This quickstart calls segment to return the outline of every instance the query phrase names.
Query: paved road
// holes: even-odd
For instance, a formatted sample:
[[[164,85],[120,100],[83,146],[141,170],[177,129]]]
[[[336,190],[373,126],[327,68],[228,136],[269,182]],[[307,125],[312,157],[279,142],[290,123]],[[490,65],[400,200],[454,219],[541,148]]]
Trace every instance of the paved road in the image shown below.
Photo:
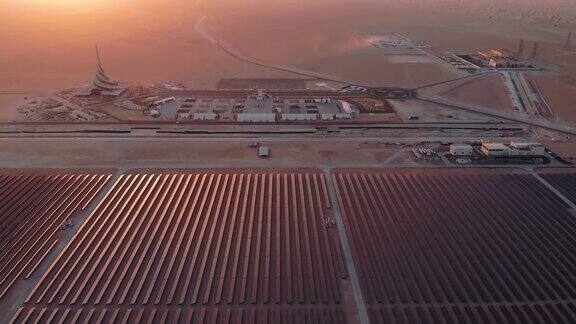
[[[413,89],[414,90],[418,90],[427,88],[435,86],[453,82],[468,79],[479,77],[491,74],[499,73],[499,71],[484,71],[472,74],[461,77],[456,78],[438,82],[433,83],[420,86]]]
[[[454,108],[477,113],[516,122],[551,130],[573,135],[576,135],[576,128],[568,125],[564,125],[540,119],[529,119],[528,117],[516,116],[510,113],[481,107],[472,106],[459,102],[447,99],[421,90],[418,97],[419,100],[438,104]]]

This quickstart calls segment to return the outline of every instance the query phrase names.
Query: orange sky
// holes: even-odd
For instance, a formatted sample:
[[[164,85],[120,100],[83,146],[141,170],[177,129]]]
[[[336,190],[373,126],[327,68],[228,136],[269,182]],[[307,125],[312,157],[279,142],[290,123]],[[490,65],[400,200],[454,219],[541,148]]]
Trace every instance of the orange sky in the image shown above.
[[[306,66],[355,47],[355,35],[363,29],[373,32],[386,32],[383,24],[400,17],[409,17],[415,11],[411,8],[408,15],[391,14],[391,5],[382,2],[394,0],[363,0],[373,6],[350,6],[351,0],[324,0],[320,1],[300,0],[0,0],[0,88],[58,88],[78,85],[91,78],[94,72],[94,45],[100,45],[105,67],[111,77],[123,80],[152,81],[204,80],[197,86],[206,86],[221,77],[253,77],[263,70],[232,60],[196,33],[193,26],[202,14],[208,14],[215,28],[224,34],[230,42],[242,46],[245,51],[261,59]],[[286,38],[271,48],[271,40],[265,35],[279,35]],[[394,28],[411,28],[409,19],[404,18]],[[406,7],[401,2],[395,2],[395,7]],[[423,0],[409,0],[410,4]]]

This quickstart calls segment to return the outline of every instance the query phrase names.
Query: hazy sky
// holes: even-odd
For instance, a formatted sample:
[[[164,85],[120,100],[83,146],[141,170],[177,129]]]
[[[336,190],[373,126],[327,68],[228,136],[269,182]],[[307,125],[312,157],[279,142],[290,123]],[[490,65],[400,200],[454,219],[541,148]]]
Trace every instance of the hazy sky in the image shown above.
[[[417,26],[426,32],[428,26],[457,29],[458,24],[469,20],[468,14],[477,14],[480,8],[514,7],[510,5],[514,0],[321,0],[113,0],[0,0],[0,88],[45,87],[62,87],[76,85],[91,78],[94,70],[94,45],[100,45],[106,68],[112,76],[120,79],[149,81],[158,80],[201,80],[200,86],[207,85],[220,77],[259,75],[262,70],[231,59],[196,33],[194,27],[199,17],[208,15],[213,28],[223,33],[227,40],[256,57],[281,63],[311,66],[329,56],[342,55],[344,51],[355,50],[357,43],[356,34],[414,31]],[[574,6],[575,0],[515,0],[525,7],[538,6],[552,12],[556,8]],[[466,15],[458,14],[460,10],[467,11]]]

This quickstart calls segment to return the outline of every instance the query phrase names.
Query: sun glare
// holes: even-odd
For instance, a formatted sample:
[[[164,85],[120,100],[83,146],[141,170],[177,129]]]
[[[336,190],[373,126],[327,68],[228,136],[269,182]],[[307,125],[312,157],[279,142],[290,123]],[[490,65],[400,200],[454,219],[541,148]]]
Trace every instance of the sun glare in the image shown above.
[[[23,3],[46,6],[69,7],[79,7],[99,5],[107,2],[111,2],[108,0],[19,0]]]

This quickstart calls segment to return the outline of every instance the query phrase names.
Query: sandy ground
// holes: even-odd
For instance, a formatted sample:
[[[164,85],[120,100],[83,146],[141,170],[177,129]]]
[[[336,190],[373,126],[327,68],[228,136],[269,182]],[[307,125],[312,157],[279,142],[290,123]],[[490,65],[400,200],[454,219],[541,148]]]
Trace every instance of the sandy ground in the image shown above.
[[[95,110],[109,115],[112,120],[120,121],[152,121],[157,120],[152,117],[148,115],[144,115],[143,111],[135,111],[122,108],[113,104],[105,105],[93,108]]]
[[[177,10],[169,5],[149,7],[143,5],[132,7],[128,10],[119,6],[113,9],[70,13],[50,12],[46,14],[26,9],[25,19],[6,17],[0,39],[5,44],[11,44],[0,52],[0,89],[30,89],[51,90],[77,86],[93,78],[96,71],[96,63],[94,45],[99,45],[105,69],[111,78],[138,83],[147,83],[169,81],[176,82],[181,81],[198,88],[212,88],[220,78],[241,76],[286,77],[285,73],[278,72],[244,63],[230,57],[195,32],[194,23],[200,17],[196,10]],[[37,28],[38,23],[50,28]],[[91,21],[88,26],[78,22]]]
[[[444,106],[417,100],[388,100],[394,108],[398,116],[404,121],[410,121],[410,117],[419,117],[414,121],[427,122],[442,122],[455,121],[478,122],[493,122],[497,119],[479,114],[475,114],[456,109],[449,108]]]
[[[475,106],[490,108],[510,112],[514,112],[514,108],[511,101],[510,96],[504,82],[505,82],[503,75],[486,75],[439,85],[434,87],[425,89],[440,96],[453,100]]]
[[[374,53],[375,49],[368,48],[348,53],[327,57],[319,60],[307,62],[303,65],[304,68],[309,69],[323,73],[329,73],[340,77],[354,83],[371,86],[387,86],[414,87],[459,77],[460,76],[447,66],[440,63],[392,63],[384,56],[378,53]]]
[[[459,12],[459,7],[452,7],[442,12],[431,9],[433,5],[427,7],[407,4],[374,3],[357,6],[330,6],[330,15],[317,14],[327,10],[320,5],[302,5],[301,9],[287,8],[283,11],[269,11],[253,20],[258,11],[245,12],[241,11],[220,12],[210,17],[211,25],[222,37],[241,51],[253,57],[274,62],[281,62],[371,85],[391,85],[414,86],[452,78],[460,73],[443,63],[393,63],[387,59],[386,50],[374,49],[362,36],[399,33],[413,40],[425,41],[430,46],[424,51],[434,54],[447,51],[461,53],[488,51],[492,48],[504,48],[515,51],[521,39],[525,40],[525,52],[529,54],[533,42],[539,42],[539,55],[549,55],[557,52],[562,42],[562,33],[527,25],[521,21],[492,20],[489,24],[486,16],[468,11]],[[245,26],[243,33],[237,33],[240,25]]]
[[[294,65],[305,69],[336,76],[355,83],[377,86],[388,86],[393,85],[411,87],[425,83],[429,83],[456,77],[455,71],[431,57],[428,63],[394,63],[385,56],[390,50],[375,49],[362,35],[393,33],[403,31],[405,27],[393,13],[378,11],[379,19],[389,21],[385,26],[373,26],[376,18],[374,14],[361,9],[347,7],[346,11],[339,7],[333,7],[331,18],[320,15],[314,16],[314,11],[298,11],[293,9],[283,13],[271,13],[258,19],[247,19],[246,15],[254,13],[234,13],[234,16],[224,13],[220,13],[210,18],[210,24],[220,36],[243,53],[261,60]],[[242,34],[237,34],[237,27],[240,22],[247,27]],[[349,19],[353,14],[364,19]],[[291,19],[280,18],[280,15],[293,17]],[[400,26],[392,27],[398,21]],[[346,24],[340,23],[346,19]]]
[[[359,165],[368,166],[383,163],[398,150],[374,143],[366,144],[362,141],[330,140],[317,140],[301,141],[288,139],[262,143],[270,147],[271,156],[266,159],[258,157],[256,149],[247,147],[255,139],[141,139],[99,138],[39,139],[0,139],[0,167],[99,167],[103,166],[123,168],[140,167],[305,167],[331,166],[350,167]]]
[[[547,101],[554,113],[554,119],[557,121],[576,125],[576,85],[568,84],[562,77],[554,76],[531,76],[532,79],[535,80],[546,101]]]
[[[198,34],[193,27],[200,16],[210,16],[210,26],[228,42],[246,54],[265,61],[295,66],[348,79],[352,82],[380,85],[412,86],[451,78],[458,73],[443,63],[391,63],[381,51],[370,46],[362,36],[400,33],[414,40],[424,41],[431,45],[429,52],[453,51],[457,52],[487,50],[493,47],[516,48],[520,39],[541,42],[541,55],[551,54],[562,41],[560,34],[525,26],[521,23],[501,21],[488,23],[484,14],[433,4],[421,7],[417,4],[370,2],[354,5],[344,1],[317,2],[285,1],[252,1],[244,3],[168,0],[163,2],[143,0],[134,5],[134,1],[120,1],[113,6],[71,10],[49,9],[16,3],[0,4],[0,17],[3,22],[0,28],[0,41],[5,45],[0,53],[0,89],[58,89],[76,86],[92,78],[95,72],[94,44],[100,46],[105,68],[110,76],[116,79],[145,83],[169,81],[174,82],[182,81],[194,87],[213,87],[221,77],[293,77],[293,75],[245,63],[231,57]]]
[[[576,163],[576,142],[572,141],[565,141],[561,142],[557,141],[549,141],[547,140],[542,143],[555,153],[564,158],[572,162]]]
[[[576,163],[576,139],[572,136],[556,132],[551,131],[539,130],[537,132],[539,141],[540,141],[544,144],[551,150],[562,157],[568,159],[572,162]]]
[[[25,95],[0,94],[0,122],[11,122],[17,119],[19,115],[17,108],[25,104],[26,104]]]

